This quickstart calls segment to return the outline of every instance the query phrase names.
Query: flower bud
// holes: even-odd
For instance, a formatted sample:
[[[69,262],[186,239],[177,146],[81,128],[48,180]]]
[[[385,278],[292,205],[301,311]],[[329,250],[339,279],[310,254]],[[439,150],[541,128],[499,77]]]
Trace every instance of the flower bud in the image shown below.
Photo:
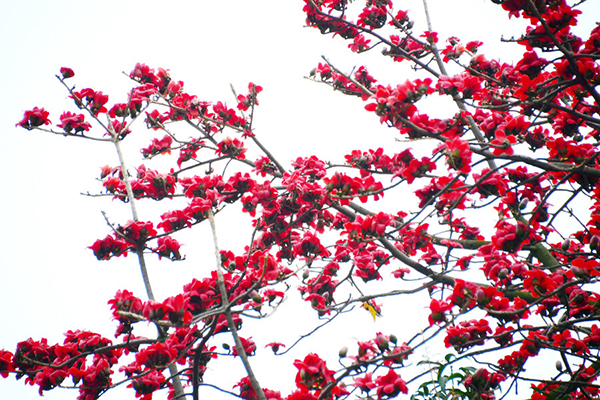
[[[376,337],[376,342],[378,347],[380,351],[388,350],[389,348],[389,342],[387,338],[383,335],[380,332]]]
[[[478,288],[476,292],[476,298],[478,302],[482,302],[485,298],[485,294],[484,291],[480,288]]]
[[[237,265],[235,261],[233,261],[229,263],[228,268],[229,271],[233,271],[235,270]]]
[[[527,233],[527,229],[525,225],[521,223],[518,223],[516,227],[515,234],[518,238],[522,238]]]
[[[348,349],[347,345],[339,350],[339,357],[341,358],[345,358],[347,355]]]
[[[561,245],[561,249],[565,252],[567,252],[569,250],[570,246],[571,243],[569,238],[568,238],[564,240]]]
[[[589,276],[589,272],[583,269],[576,266],[572,265],[570,269],[577,278],[588,278]]]
[[[519,210],[523,210],[527,207],[528,203],[528,200],[527,199],[523,199],[519,204]]]
[[[557,371],[561,372],[563,368],[562,362],[559,360],[557,360],[555,364],[555,369],[556,367]]]
[[[589,245],[591,250],[597,250],[600,243],[600,239],[597,235],[593,235],[590,241]]]
[[[252,291],[250,294],[251,299],[255,302],[261,304],[263,300],[261,295],[256,291]]]
[[[394,344],[398,343],[397,342],[397,337],[393,334],[392,333],[389,337],[389,341],[393,343]]]

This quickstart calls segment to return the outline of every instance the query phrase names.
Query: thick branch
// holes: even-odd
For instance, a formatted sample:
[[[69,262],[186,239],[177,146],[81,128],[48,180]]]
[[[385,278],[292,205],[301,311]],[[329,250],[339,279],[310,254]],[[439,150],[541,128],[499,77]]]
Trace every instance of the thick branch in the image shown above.
[[[215,224],[212,209],[208,209],[208,214],[212,232],[215,250],[216,263],[218,279],[218,284],[222,305],[225,309],[224,313],[226,317],[228,326],[233,336],[237,352],[240,357],[248,375],[248,377],[255,392],[258,400],[267,400],[265,395],[252,369],[243,345],[237,332],[237,328],[233,319],[231,311],[229,307],[229,302],[227,290],[225,286],[222,269],[220,252],[218,244]]]

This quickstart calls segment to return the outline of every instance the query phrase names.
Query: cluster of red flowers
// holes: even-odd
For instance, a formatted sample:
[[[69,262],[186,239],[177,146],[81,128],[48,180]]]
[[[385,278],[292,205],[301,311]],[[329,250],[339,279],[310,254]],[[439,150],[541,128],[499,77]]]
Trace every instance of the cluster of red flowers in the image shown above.
[[[596,142],[600,136],[600,66],[600,27],[594,28],[586,40],[571,32],[580,12],[561,0],[551,2],[499,1],[510,16],[527,18],[531,26],[517,42],[527,50],[514,65],[488,59],[478,52],[483,43],[450,37],[447,46],[438,52],[439,34],[429,31],[415,33],[407,11],[394,11],[390,0],[368,0],[358,13],[347,12],[351,6],[346,0],[305,0],[306,24],[347,40],[352,52],[365,52],[378,45],[387,46],[382,54],[397,62],[410,62],[428,76],[393,84],[378,84],[364,66],[347,75],[327,63],[319,63],[310,76],[366,102],[366,111],[411,140],[427,138],[436,142],[427,155],[416,157],[416,150],[406,149],[393,154],[380,149],[359,149],[345,156],[344,168],[313,156],[295,159],[287,171],[269,151],[252,161],[243,139],[264,148],[250,129],[262,87],[250,82],[247,94],[236,95],[236,109],[221,101],[207,102],[185,92],[183,82],[172,79],[168,71],[137,64],[129,76],[137,83],[126,103],[108,104],[109,96],[89,88],[70,92],[76,106],[94,120],[103,112],[109,116],[107,141],[120,141],[130,134],[135,117],[145,112],[147,128],[163,132],[141,151],[145,157],[168,156],[172,150],[179,150],[175,168],[164,174],[141,165],[132,177],[120,168],[102,167],[101,180],[107,194],[125,201],[183,198],[188,204],[162,213],[159,222],[131,220],[89,247],[100,261],[134,252],[142,258],[146,251],[174,260],[182,259],[181,246],[173,236],[206,220],[212,214],[237,203],[256,229],[249,245],[242,252],[221,251],[222,277],[215,271],[184,286],[182,292],[162,301],[143,301],[124,289],[109,302],[125,343],[116,345],[92,332],[69,332],[63,345],[48,345],[47,340],[19,342],[15,353],[0,351],[0,374],[24,376],[42,392],[57,387],[69,376],[80,389],[80,399],[94,399],[112,385],[113,369],[123,354],[135,354],[134,360],[120,367],[138,397],[149,400],[158,389],[175,390],[166,370],[172,364],[186,365],[196,371],[182,376],[186,385],[196,384],[217,352],[207,344],[215,334],[241,328],[246,314],[261,317],[278,306],[293,286],[320,318],[332,318],[361,303],[376,316],[373,299],[379,282],[395,277],[400,288],[381,297],[429,289],[429,328],[419,333],[423,341],[431,341],[442,328],[446,347],[459,353],[486,352],[495,341],[504,352],[459,382],[467,398],[493,399],[503,381],[518,381],[528,360],[545,351],[570,364],[533,387],[535,399],[596,397],[599,360],[594,352],[600,347],[600,328],[591,323],[600,313],[600,296],[591,285],[600,281],[600,166]],[[340,351],[341,370],[331,371],[323,357],[314,353],[296,361],[295,389],[287,397],[266,388],[259,393],[249,377],[242,378],[235,386],[243,399],[309,400],[343,398],[359,392],[385,400],[408,392],[407,382],[397,372],[411,356],[414,347],[379,332],[373,339],[358,342],[357,354]],[[82,113],[64,112],[54,132],[47,110],[38,107],[26,112],[18,127],[89,137],[94,130]],[[442,96],[456,103],[458,111],[444,119],[420,112],[421,102],[431,96]],[[402,201],[411,189],[419,204],[414,211],[402,202],[389,211],[365,209],[367,203],[392,198],[398,186]],[[159,333],[155,340],[133,336],[134,325],[142,320],[156,325]],[[196,136],[181,141],[165,125],[188,120]],[[242,357],[260,353],[251,337],[239,338],[241,345],[228,354]],[[212,169],[218,162],[247,167],[251,172],[223,168],[221,175]],[[465,269],[488,282],[476,284],[461,274]],[[416,274],[428,281],[417,289],[411,283]],[[444,64],[460,67],[460,73],[448,76]],[[62,68],[60,81],[74,76],[73,70]],[[480,207],[496,211],[478,219]],[[268,344],[275,353],[285,345],[275,342]],[[209,167],[203,175],[193,173],[199,166]],[[577,221],[574,233],[564,220]],[[553,55],[541,59],[540,50]],[[466,318],[471,309],[479,316]],[[301,284],[292,283],[301,273]]]

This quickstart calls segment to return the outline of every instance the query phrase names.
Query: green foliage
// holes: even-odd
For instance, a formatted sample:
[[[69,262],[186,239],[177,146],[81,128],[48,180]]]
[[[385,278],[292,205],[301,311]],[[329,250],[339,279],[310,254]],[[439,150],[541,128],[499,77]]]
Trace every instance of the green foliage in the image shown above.
[[[411,396],[411,400],[431,400],[435,399],[448,400],[473,399],[475,393],[465,387],[463,383],[467,377],[471,375],[475,372],[476,368],[472,367],[458,367],[456,372],[451,362],[458,357],[453,354],[447,354],[444,362],[429,361],[429,360],[419,362],[418,365],[428,365],[432,372],[437,371],[437,375],[434,379],[422,383],[416,392]]]

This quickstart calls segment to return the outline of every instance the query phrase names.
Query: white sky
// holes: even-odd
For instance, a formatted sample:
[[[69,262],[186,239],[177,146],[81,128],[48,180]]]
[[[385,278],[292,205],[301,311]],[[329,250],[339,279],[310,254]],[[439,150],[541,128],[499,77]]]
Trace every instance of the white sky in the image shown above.
[[[180,1],[5,1],[0,16],[0,49],[4,60],[0,68],[3,94],[0,98],[2,201],[0,209],[0,308],[1,322],[0,347],[13,352],[18,341],[47,337],[50,342],[62,342],[65,330],[84,329],[99,332],[112,339],[115,325],[106,302],[120,289],[128,289],[143,298],[144,292],[135,257],[99,263],[86,247],[109,232],[99,210],[106,210],[114,222],[126,222],[129,210],[121,203],[81,196],[80,192],[99,192],[99,166],[117,163],[112,145],[60,137],[14,128],[25,110],[39,106],[51,111],[51,120],[57,124],[62,110],[75,110],[55,76],[63,65],[73,68],[77,76],[71,80],[78,88],[91,87],[110,95],[110,103],[123,101],[132,84],[121,72],[129,72],[137,62],[170,69],[172,78],[185,81],[187,92],[209,101],[226,100],[231,106],[235,104],[228,85],[232,83],[242,94],[250,80],[264,87],[254,125],[259,138],[284,162],[314,153],[324,159],[340,162],[351,149],[386,146],[391,154],[405,146],[394,141],[394,132],[380,126],[376,118],[363,110],[364,102],[344,96],[303,78],[325,55],[338,67],[347,71],[364,63],[381,83],[400,83],[411,76],[406,67],[381,57],[379,53],[355,56],[341,39],[321,36],[317,30],[305,28],[301,1],[262,0]],[[524,48],[499,43],[500,35],[511,36],[520,34],[519,21],[507,21],[504,13],[488,1],[478,0],[430,1],[434,26],[442,42],[450,35],[486,43],[481,51],[491,57],[498,53],[506,62],[523,54]],[[413,307],[390,311],[375,326],[366,312],[347,319],[341,330],[325,332],[312,347],[304,347],[302,354],[315,349],[334,358],[341,344],[353,345],[354,341],[346,338],[371,339],[375,332],[394,333],[401,339],[406,323],[425,327],[427,311]],[[157,300],[176,294],[193,277],[201,277],[213,263],[209,246],[200,250],[189,241],[182,251],[189,256],[185,263],[151,262],[150,271]],[[241,336],[253,336],[260,348],[274,339],[288,344],[296,333],[309,331],[305,326],[294,326],[295,320],[284,322],[274,320],[269,331],[241,332]],[[265,386],[289,394],[295,372],[291,358],[276,367],[281,375],[273,375],[273,364],[261,364],[258,373]],[[222,248],[241,248],[248,239],[232,217],[217,218]],[[11,378],[0,380],[0,398],[37,399],[37,390]],[[395,0],[395,8],[412,10],[411,18],[424,28],[421,2]],[[58,389],[45,394],[45,399],[76,399],[77,393]],[[152,136],[139,122],[134,133],[139,143],[149,143]],[[133,150],[126,156],[129,168],[140,165],[141,157]],[[141,219],[158,218],[152,206],[141,206]],[[192,240],[201,244],[209,238],[201,229]],[[107,399],[120,398],[121,392],[103,396]],[[267,363],[281,361],[267,356]],[[220,398],[217,393],[210,391],[211,398]],[[588,19],[586,32],[592,26]]]

